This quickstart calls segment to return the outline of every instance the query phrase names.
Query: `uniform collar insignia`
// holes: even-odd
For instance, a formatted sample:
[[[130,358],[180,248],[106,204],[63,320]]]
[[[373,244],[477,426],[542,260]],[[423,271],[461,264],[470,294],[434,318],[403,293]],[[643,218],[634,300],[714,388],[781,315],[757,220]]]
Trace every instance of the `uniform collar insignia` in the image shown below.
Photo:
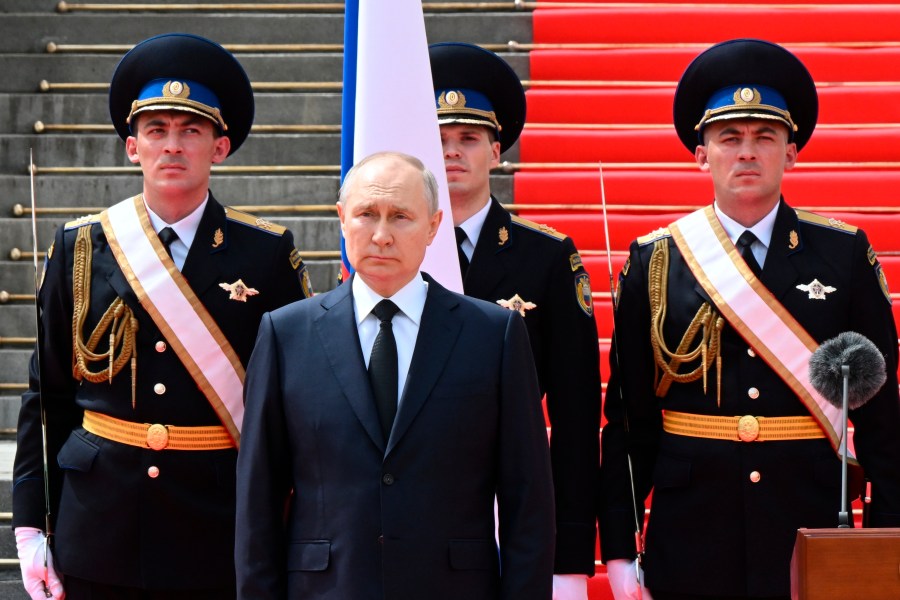
[[[224,236],[223,232],[221,228],[217,228],[214,234],[213,242],[212,244],[212,248],[217,248],[223,244],[224,240]]]
[[[230,293],[229,299],[244,302],[246,302],[249,296],[254,296],[259,294],[258,290],[246,286],[242,279],[239,279],[235,282],[230,284],[226,283],[220,283],[219,286]]]
[[[536,308],[537,304],[523,300],[517,293],[514,296],[507,300],[502,299],[495,301],[502,307],[519,312],[522,317],[525,317],[525,311]]]
[[[829,286],[823,284],[816,279],[808,284],[800,284],[796,286],[796,288],[809,294],[809,299],[824,300],[826,299],[826,294],[836,291],[836,288]]]
[[[796,249],[799,244],[799,235],[795,230],[791,230],[789,234],[789,244],[788,249],[792,250]]]
[[[498,233],[499,239],[498,246],[502,246],[508,241],[509,235],[508,231],[506,227],[500,227]]]

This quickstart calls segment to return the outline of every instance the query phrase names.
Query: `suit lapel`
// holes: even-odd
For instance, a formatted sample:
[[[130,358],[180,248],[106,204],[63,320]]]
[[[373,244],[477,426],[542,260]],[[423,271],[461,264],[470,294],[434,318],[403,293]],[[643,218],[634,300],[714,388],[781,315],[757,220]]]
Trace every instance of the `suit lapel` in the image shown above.
[[[391,434],[386,453],[390,453],[407,431],[433,389],[453,350],[462,325],[460,319],[453,314],[460,301],[450,292],[441,286],[427,274],[423,274],[429,286],[418,334],[405,388]]]
[[[505,278],[509,269],[506,264],[506,251],[514,245],[514,240],[511,223],[511,216],[495,199],[491,198],[491,206],[480,233],[471,262],[464,283],[464,288],[466,295],[481,298],[490,298]],[[501,235],[501,230],[505,230],[505,235]]]
[[[321,304],[323,311],[314,321],[314,327],[324,354],[335,375],[338,383],[352,409],[375,445],[383,452],[385,444],[364,360],[360,346],[353,305],[351,280],[340,285],[326,295]]]
[[[227,230],[227,221],[224,208],[216,201],[211,193],[192,244],[182,269],[182,273],[197,296],[201,296],[213,283],[219,280],[221,272],[219,265],[219,256],[227,256],[226,250],[228,243]],[[222,242],[216,243],[216,231],[222,232]]]

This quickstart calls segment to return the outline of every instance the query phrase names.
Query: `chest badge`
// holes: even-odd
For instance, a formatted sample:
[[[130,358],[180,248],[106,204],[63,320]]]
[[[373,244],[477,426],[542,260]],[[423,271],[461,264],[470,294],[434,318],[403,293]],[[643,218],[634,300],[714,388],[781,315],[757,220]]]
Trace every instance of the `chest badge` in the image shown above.
[[[235,282],[230,284],[226,283],[220,283],[219,286],[230,293],[229,299],[242,302],[246,302],[249,296],[254,296],[259,294],[258,290],[247,286],[240,278]]]
[[[801,284],[796,286],[797,289],[808,293],[808,298],[818,300],[826,300],[826,294],[833,293],[837,289],[823,284],[816,279],[815,279],[808,284]]]
[[[502,299],[495,301],[502,307],[519,312],[522,317],[526,316],[525,311],[536,308],[536,304],[524,300],[517,294],[516,294],[508,300]]]

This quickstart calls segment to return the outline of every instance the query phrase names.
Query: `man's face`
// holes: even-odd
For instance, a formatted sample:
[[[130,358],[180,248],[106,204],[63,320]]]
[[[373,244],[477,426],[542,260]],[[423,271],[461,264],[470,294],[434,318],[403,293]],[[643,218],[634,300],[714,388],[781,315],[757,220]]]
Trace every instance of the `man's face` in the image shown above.
[[[338,211],[348,259],[358,275],[375,291],[385,297],[390,297],[410,281],[417,273],[424,258],[426,249],[436,235],[442,216],[441,210],[430,216],[425,195],[425,187],[421,173],[408,163],[396,157],[389,156],[376,159],[364,165],[356,174],[347,190],[344,204],[338,203]]]
[[[212,164],[223,162],[230,149],[230,138],[223,136],[217,136],[215,126],[211,121],[201,116],[182,111],[148,111],[137,115],[133,127],[134,135],[126,138],[126,149],[130,162],[141,165],[145,188],[161,195],[206,192]]]
[[[728,209],[740,206],[746,208],[755,207],[771,209],[779,199],[784,172],[794,166],[797,156],[796,144],[788,142],[788,128],[780,122],[761,119],[737,119],[711,123],[704,131],[705,144],[697,147],[695,157],[702,170],[709,171],[712,177],[717,201],[725,213],[731,215]]]
[[[446,173],[450,197],[453,204],[470,199],[485,202],[490,193],[489,178],[491,170],[499,164],[500,150],[500,143],[493,140],[493,135],[486,126],[460,124],[447,124],[440,127]]]

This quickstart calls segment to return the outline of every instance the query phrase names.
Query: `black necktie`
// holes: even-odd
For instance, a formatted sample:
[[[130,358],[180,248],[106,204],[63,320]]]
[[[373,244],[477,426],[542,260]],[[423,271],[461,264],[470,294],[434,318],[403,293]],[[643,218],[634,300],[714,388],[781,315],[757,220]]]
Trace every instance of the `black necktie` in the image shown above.
[[[170,246],[174,241],[178,239],[178,235],[172,228],[167,226],[162,229],[158,234],[160,240],[164,246],[166,251],[171,259],[172,255]]]
[[[398,362],[396,341],[392,329],[392,319],[399,309],[391,300],[382,300],[371,310],[380,321],[380,327],[372,349],[368,371],[381,426],[386,441],[389,437],[397,410],[398,396]]]
[[[461,227],[454,227],[457,243],[459,263],[462,277],[465,278],[468,266],[469,266],[469,261],[462,247],[463,242],[468,238],[465,232]]]
[[[753,273],[754,273],[758,278],[761,272],[761,268],[751,250],[752,243],[758,239],[750,230],[746,230],[738,239],[736,244],[744,260]]]

